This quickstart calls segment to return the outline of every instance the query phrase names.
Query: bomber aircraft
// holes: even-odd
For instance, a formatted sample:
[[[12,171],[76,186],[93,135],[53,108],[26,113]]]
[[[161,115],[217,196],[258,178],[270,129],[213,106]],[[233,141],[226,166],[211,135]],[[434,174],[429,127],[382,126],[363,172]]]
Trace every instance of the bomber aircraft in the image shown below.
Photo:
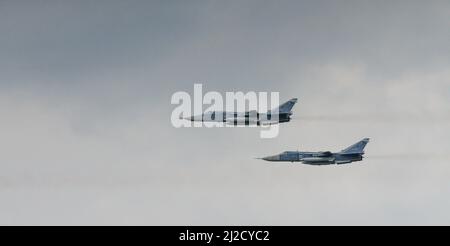
[[[354,162],[362,161],[364,157],[362,156],[365,154],[364,150],[366,146],[369,142],[369,138],[365,138],[359,142],[337,153],[333,153],[329,151],[319,152],[310,152],[288,151],[282,153],[277,155],[260,158],[263,160],[273,162],[301,162],[302,164],[313,165],[317,165],[348,164]]]
[[[255,110],[241,113],[235,112],[218,112],[220,111],[209,112],[199,115],[192,116],[184,118],[185,120],[203,122],[223,122],[230,125],[271,125],[281,123],[289,122],[293,113],[292,110],[298,100],[297,98],[294,98],[274,109],[270,110],[264,114],[259,113]]]

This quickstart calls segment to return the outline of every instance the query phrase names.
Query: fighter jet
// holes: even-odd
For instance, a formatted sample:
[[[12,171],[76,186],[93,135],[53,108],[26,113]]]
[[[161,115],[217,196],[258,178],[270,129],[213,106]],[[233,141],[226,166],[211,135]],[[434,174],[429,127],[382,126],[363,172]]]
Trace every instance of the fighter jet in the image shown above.
[[[364,149],[369,142],[369,138],[367,138],[337,153],[333,153],[329,151],[321,152],[310,152],[288,151],[282,153],[278,155],[270,156],[262,158],[263,160],[273,162],[301,162],[308,165],[317,165],[348,164],[354,162],[363,161]]]
[[[220,112],[222,111],[207,112],[203,114],[185,118],[183,119],[191,121],[210,122],[223,122],[227,124],[234,125],[269,125],[281,123],[289,122],[293,113],[292,109],[299,99],[294,98],[276,108],[271,110],[264,114],[259,113],[255,110],[241,113],[233,112]]]

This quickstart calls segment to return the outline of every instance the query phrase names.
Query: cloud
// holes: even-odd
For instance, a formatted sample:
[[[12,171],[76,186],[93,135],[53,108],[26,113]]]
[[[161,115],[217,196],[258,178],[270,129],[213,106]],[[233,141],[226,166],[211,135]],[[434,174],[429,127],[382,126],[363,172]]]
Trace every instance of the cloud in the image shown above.
[[[108,1],[96,3],[64,3],[34,2],[30,5],[16,2],[0,2],[0,29],[4,34],[0,39],[0,82],[1,148],[0,167],[0,224],[212,224],[278,225],[335,224],[448,224],[448,175],[447,158],[450,135],[447,128],[449,109],[448,81],[450,76],[448,58],[448,16],[446,3],[399,2],[387,5],[376,3],[287,1],[275,4],[257,1],[235,2],[156,3]],[[259,129],[175,129],[170,125],[171,95],[177,91],[193,91],[193,83],[204,83],[205,90],[228,91],[280,91],[281,100],[293,97],[301,98],[295,109],[296,121],[281,126],[279,139],[259,140]],[[362,163],[348,166],[316,167],[286,164],[275,165],[262,162],[253,158],[290,150],[339,150],[364,137],[373,138],[367,150],[368,158]]]

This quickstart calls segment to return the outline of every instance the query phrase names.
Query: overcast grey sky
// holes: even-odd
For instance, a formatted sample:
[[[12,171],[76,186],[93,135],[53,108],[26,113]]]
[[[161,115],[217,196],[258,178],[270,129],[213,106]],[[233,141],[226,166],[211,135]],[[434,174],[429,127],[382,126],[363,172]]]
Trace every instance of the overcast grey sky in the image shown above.
[[[135,225],[368,225],[450,224],[450,130],[450,3],[446,1],[272,1],[253,0],[235,1],[140,1],[99,0],[95,1],[1,0],[0,8],[0,224],[65,225]],[[169,119],[175,106],[170,104],[172,93],[179,91],[193,92],[193,83],[203,83],[205,91],[279,91],[281,100],[297,97],[301,100],[295,108],[295,121],[281,126],[279,138],[259,139],[259,129],[174,129]],[[278,153],[285,150],[340,150],[365,137],[372,138],[364,162],[341,166],[313,167],[300,165],[266,163],[252,158]]]

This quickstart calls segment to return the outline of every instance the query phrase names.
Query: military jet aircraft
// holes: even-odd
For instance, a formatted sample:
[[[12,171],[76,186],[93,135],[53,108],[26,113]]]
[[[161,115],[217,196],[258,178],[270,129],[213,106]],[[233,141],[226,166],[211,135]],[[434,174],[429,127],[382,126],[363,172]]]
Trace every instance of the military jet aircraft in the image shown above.
[[[271,110],[264,114],[259,114],[256,110],[242,113],[232,112],[223,112],[217,111],[211,112],[207,112],[203,114],[184,118],[186,120],[192,121],[207,122],[223,122],[227,124],[234,125],[269,125],[288,122],[291,120],[291,115],[293,114],[292,109],[299,99],[294,98],[276,108]]]
[[[317,165],[348,164],[353,162],[362,161],[364,153],[364,149],[369,142],[369,138],[367,138],[337,153],[333,153],[329,151],[323,152],[310,152],[288,151],[282,153],[278,155],[270,156],[262,158],[261,159],[266,161],[275,162],[301,162],[308,165]]]

